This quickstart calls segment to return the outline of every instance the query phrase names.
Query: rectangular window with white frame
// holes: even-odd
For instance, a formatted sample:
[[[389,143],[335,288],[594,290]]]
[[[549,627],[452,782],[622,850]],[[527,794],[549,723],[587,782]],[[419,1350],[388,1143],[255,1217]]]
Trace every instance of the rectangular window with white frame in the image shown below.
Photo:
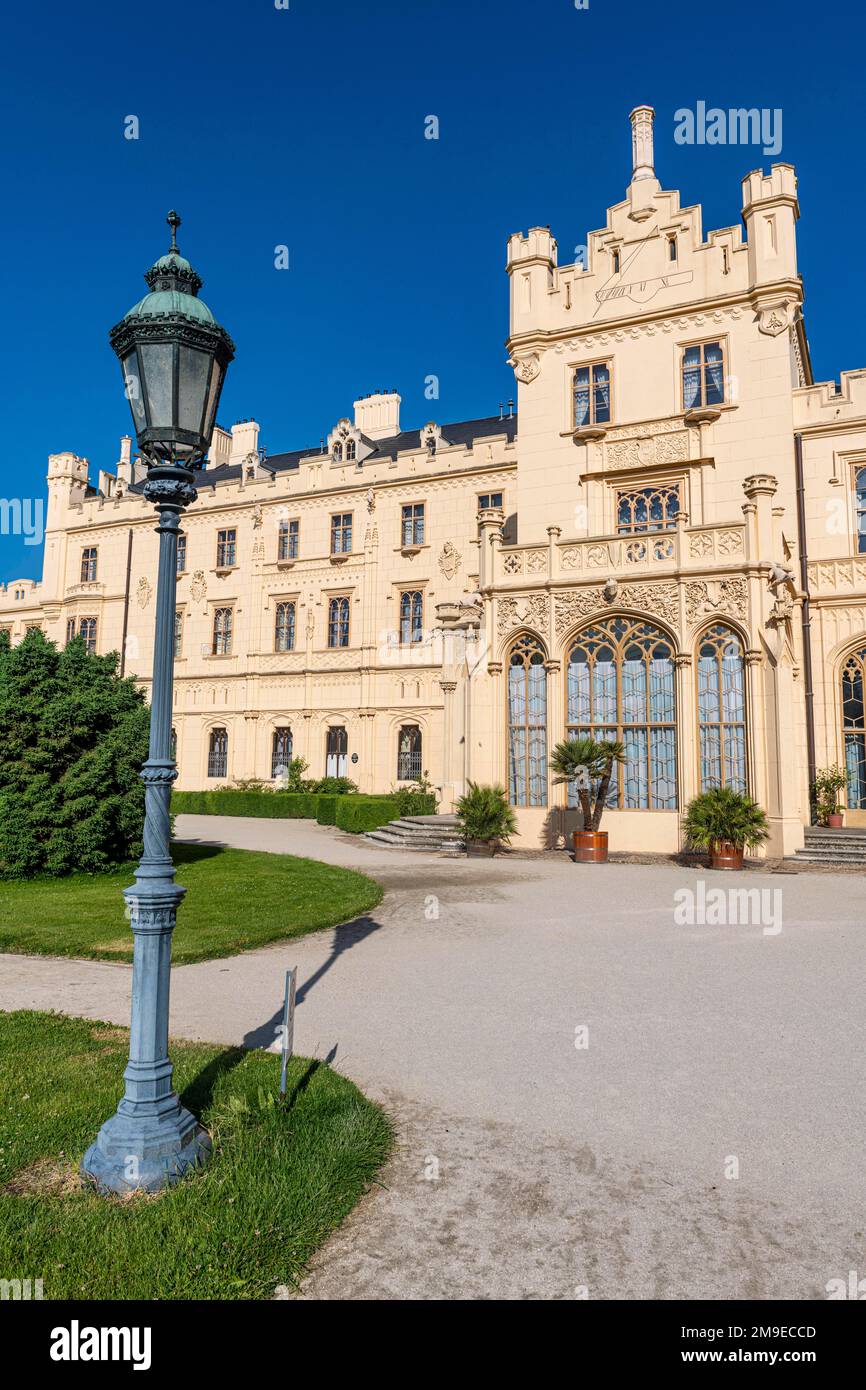
[[[83,548],[81,562],[81,572],[80,577],[82,583],[89,582],[95,582],[97,578],[98,554],[97,547],[93,546]]]
[[[687,411],[725,404],[726,358],[725,346],[721,339],[683,346],[681,372],[683,409]]]
[[[478,510],[499,509],[503,509],[503,493],[499,491],[480,494],[478,497]]]
[[[338,555],[351,553],[352,545],[353,513],[338,513],[331,516],[331,555]]]
[[[401,511],[401,544],[403,549],[418,547],[424,545],[425,529],[425,503],[419,503],[403,504]]]
[[[593,425],[605,425],[610,423],[612,418],[612,372],[610,362],[605,361],[575,367],[573,375],[573,424],[575,428]]]
[[[235,568],[237,552],[237,537],[235,527],[217,531],[217,540],[216,569]]]
[[[866,464],[856,466],[854,470],[855,541],[856,554],[866,554]]]
[[[298,518],[281,520],[279,524],[278,543],[278,562],[287,562],[297,560],[299,556],[299,534],[300,522]]]

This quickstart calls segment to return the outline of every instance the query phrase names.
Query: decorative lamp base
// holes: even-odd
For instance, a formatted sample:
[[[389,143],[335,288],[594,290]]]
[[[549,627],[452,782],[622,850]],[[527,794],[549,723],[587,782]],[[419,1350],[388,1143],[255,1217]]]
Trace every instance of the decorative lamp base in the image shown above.
[[[125,1115],[118,1111],[103,1125],[95,1141],[86,1152],[81,1165],[81,1174],[101,1191],[125,1194],[138,1191],[154,1192],[175,1184],[188,1172],[207,1163],[212,1149],[210,1136],[191,1113],[181,1106],[175,1095],[174,1104],[168,1113],[144,1119]]]

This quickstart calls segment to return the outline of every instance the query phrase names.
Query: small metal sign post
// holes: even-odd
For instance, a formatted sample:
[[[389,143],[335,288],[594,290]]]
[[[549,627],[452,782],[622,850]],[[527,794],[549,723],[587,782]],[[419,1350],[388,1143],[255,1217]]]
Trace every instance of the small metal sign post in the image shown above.
[[[283,1020],[281,1035],[281,1065],[280,1102],[285,1104],[287,1084],[287,1062],[293,1051],[293,1034],[296,990],[297,966],[286,972]]]

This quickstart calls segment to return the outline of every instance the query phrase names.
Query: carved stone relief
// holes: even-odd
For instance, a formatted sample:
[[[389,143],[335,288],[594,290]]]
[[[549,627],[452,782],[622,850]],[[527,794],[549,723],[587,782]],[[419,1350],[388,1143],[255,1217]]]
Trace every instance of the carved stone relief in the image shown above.
[[[546,593],[527,596],[509,597],[500,600],[498,606],[498,632],[500,637],[515,627],[528,626],[540,632],[546,632],[549,622],[549,597]]]
[[[450,581],[459,572],[461,563],[461,555],[452,542],[446,540],[438,559],[438,566],[445,578]]]
[[[534,353],[522,359],[510,359],[515,372],[516,379],[523,384],[529,384],[536,379],[540,371],[540,359],[538,354]]]
[[[605,587],[595,587],[557,594],[555,600],[555,622],[557,635],[561,636],[580,619],[597,613],[608,612],[615,601],[616,606],[643,612],[656,617],[676,630],[679,625],[679,609],[678,586],[674,583],[617,584],[615,590]]]
[[[746,579],[741,577],[734,577],[720,580],[692,582],[686,585],[686,615],[689,623],[693,624],[708,616],[723,614],[745,621],[748,616],[748,587]]]

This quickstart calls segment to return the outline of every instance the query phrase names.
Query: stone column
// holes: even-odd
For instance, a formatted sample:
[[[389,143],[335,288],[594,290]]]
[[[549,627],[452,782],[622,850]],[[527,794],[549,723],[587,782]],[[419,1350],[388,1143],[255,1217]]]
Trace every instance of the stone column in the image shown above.
[[[757,649],[748,649],[745,654],[747,714],[747,767],[749,794],[770,812],[772,800],[768,775],[765,706],[766,695],[764,685],[762,652]]]
[[[478,511],[479,545],[479,587],[482,592],[488,589],[495,583],[496,569],[496,554],[501,538],[501,530],[504,523],[504,509],[492,507]]]
[[[566,738],[565,721],[566,716],[562,672],[562,662],[558,659],[551,659],[545,662],[545,668],[547,675],[547,757],[549,762],[553,747]],[[557,834],[564,834],[564,810],[567,805],[567,787],[563,784],[557,786],[553,784],[552,775],[548,766],[548,804]]]
[[[678,807],[681,817],[700,787],[700,757],[693,661],[691,653],[682,651],[673,658],[676,675],[676,747],[677,763]]]
[[[348,774],[350,778],[357,781],[361,791],[371,793],[377,790],[374,784],[375,774],[375,721],[376,711],[370,707],[359,711],[360,727],[360,769],[353,772],[350,761]],[[387,791],[387,785],[383,785],[381,792]]]
[[[492,739],[492,754],[490,762],[493,782],[507,787],[507,779],[508,775],[506,741],[507,736],[505,703],[506,695],[502,677],[504,664],[500,661],[488,661],[487,670],[490,681],[490,697],[492,701],[491,735]]]
[[[440,679],[439,684],[443,694],[443,744],[442,777],[443,799],[450,810],[454,799],[454,769],[458,766],[455,739],[454,699],[458,681],[449,679]]]
[[[551,581],[559,577],[560,570],[559,565],[559,553],[557,544],[561,536],[561,528],[557,526],[551,526],[547,528],[548,542],[548,576]],[[553,606],[551,604],[551,616]]]

